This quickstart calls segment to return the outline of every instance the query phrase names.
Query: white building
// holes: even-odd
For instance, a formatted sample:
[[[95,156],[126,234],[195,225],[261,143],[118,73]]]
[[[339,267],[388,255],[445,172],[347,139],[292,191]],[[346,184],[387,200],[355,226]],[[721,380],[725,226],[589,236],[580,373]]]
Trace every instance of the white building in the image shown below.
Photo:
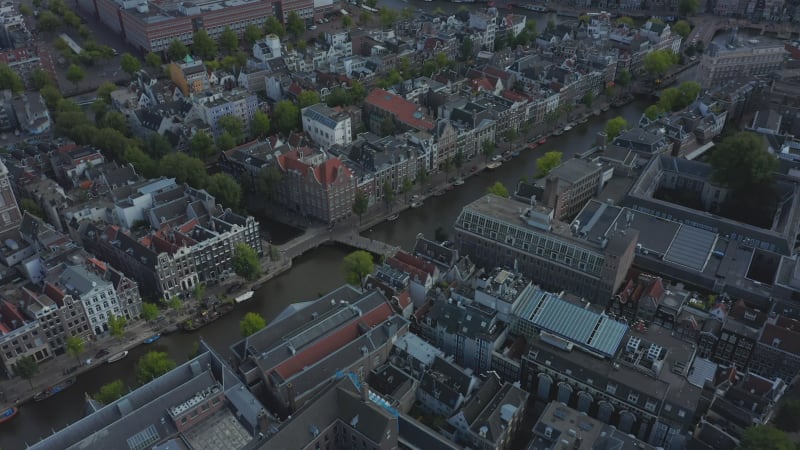
[[[108,331],[108,320],[113,316],[125,316],[120,304],[112,282],[102,278],[97,274],[87,270],[81,266],[69,266],[59,277],[60,288],[64,289],[66,294],[70,294],[74,299],[78,299],[82,302],[88,318],[90,327],[96,336]]]
[[[252,51],[255,58],[262,62],[275,58],[282,57],[280,38],[274,34],[270,34],[263,39],[254,43]]]
[[[482,35],[483,48],[490,51],[494,51],[494,43],[497,30],[497,16],[481,12],[470,12],[469,27],[474,29]]]
[[[352,142],[351,119],[347,114],[330,108],[324,104],[320,103],[303,108],[302,113],[302,121],[303,131],[309,134],[313,141],[325,149],[329,148],[335,144],[343,145],[348,145]]]

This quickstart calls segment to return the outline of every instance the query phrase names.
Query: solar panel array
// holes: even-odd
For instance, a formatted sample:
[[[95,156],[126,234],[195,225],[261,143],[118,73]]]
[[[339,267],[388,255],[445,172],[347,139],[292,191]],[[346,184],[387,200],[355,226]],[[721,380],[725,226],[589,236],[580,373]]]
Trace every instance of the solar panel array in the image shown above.
[[[587,309],[563,299],[554,294],[537,289],[534,294],[521,302],[515,309],[515,314],[522,319],[532,322],[536,328],[556,335],[594,352],[610,357],[614,356],[627,330],[627,325],[611,319],[603,314]]]

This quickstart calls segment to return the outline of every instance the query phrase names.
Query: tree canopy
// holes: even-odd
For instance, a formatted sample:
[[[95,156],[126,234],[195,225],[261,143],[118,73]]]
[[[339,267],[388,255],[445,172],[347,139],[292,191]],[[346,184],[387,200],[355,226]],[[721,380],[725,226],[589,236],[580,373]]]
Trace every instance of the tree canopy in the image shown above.
[[[245,243],[237,243],[235,248],[232,266],[236,274],[250,281],[257,279],[261,274],[261,268],[258,255],[254,249]]]
[[[620,116],[611,119],[606,123],[605,132],[607,136],[607,142],[611,142],[625,130],[629,127],[627,120]]]
[[[208,34],[205,29],[200,29],[194,33],[192,48],[193,52],[201,58],[211,60],[216,58],[218,53],[217,44]]]
[[[763,138],[752,132],[739,132],[722,140],[714,149],[709,161],[713,169],[712,180],[736,191],[744,191],[771,181],[773,172],[777,166],[777,158],[768,152]]]
[[[225,28],[219,37],[219,42],[220,46],[228,52],[235,52],[239,46],[239,42],[237,34],[229,27],[225,27]]]
[[[216,200],[224,206],[235,210],[239,208],[241,201],[242,190],[240,185],[236,180],[226,173],[217,173],[209,177],[206,188],[209,193],[214,196]]]
[[[125,328],[127,325],[127,321],[124,316],[119,316],[111,315],[108,320],[108,326],[110,334],[115,337],[120,338],[123,336]]]
[[[304,90],[299,94],[297,99],[298,103],[300,109],[316,104],[320,102],[320,98],[319,94],[315,91],[309,90]]]
[[[24,84],[20,76],[6,64],[0,64],[0,89],[10,89],[14,94],[24,91]]]
[[[216,148],[212,137],[202,130],[200,130],[193,135],[189,142],[189,148],[192,156],[202,160],[206,160],[216,155]]]
[[[136,367],[136,374],[138,382],[142,384],[147,383],[164,374],[170,371],[176,367],[175,363],[165,352],[151,351],[142,356],[139,360]]]
[[[175,152],[167,155],[162,158],[159,165],[161,174],[168,177],[174,177],[178,183],[186,183],[195,188],[200,189],[205,187],[208,175],[205,168],[205,164],[200,160],[187,155],[181,152]]]
[[[240,322],[240,330],[242,337],[247,337],[251,335],[264,328],[266,325],[265,319],[259,314],[254,312],[247,312],[243,318]]]
[[[94,394],[93,398],[98,401],[104,404],[109,404],[124,396],[126,388],[124,382],[118,379],[103,385],[98,392]]]
[[[272,123],[274,128],[281,133],[288,134],[299,126],[300,114],[299,108],[295,104],[288,100],[284,100],[277,103],[274,111]]]
[[[795,432],[800,431],[800,400],[790,399],[784,402],[780,407],[774,421],[776,426],[780,429],[786,432]]]
[[[678,56],[670,50],[665,49],[650,52],[643,58],[643,67],[646,72],[652,76],[660,77],[665,75],[678,61]]]
[[[159,316],[159,311],[157,305],[147,302],[142,302],[142,318],[146,321],[151,321],[155,319]]]
[[[269,16],[264,25],[264,34],[273,34],[277,36],[282,39],[286,34],[286,30],[281,22],[277,20],[277,18],[273,16]]]
[[[227,132],[233,137],[237,144],[241,142],[244,138],[244,125],[241,120],[237,116],[231,115],[226,115],[218,118],[218,124],[220,128]]]
[[[188,47],[179,40],[176,39],[172,41],[167,49],[167,55],[171,61],[175,61],[183,59],[189,52]]]
[[[368,197],[361,190],[357,190],[355,194],[354,202],[352,207],[352,211],[358,216],[360,221],[363,214],[367,211],[368,205]]]
[[[123,53],[120,59],[120,66],[122,70],[130,75],[132,75],[137,72],[141,69],[141,64],[140,60],[131,54],[126,52],[127,53]]]
[[[365,277],[373,272],[374,268],[374,263],[372,254],[366,251],[361,250],[357,250],[345,256],[343,263],[343,269],[345,273],[346,281],[350,284],[360,287]]]
[[[291,11],[288,15],[286,23],[286,30],[296,38],[298,38],[306,31],[305,23],[298,15],[295,11]]]
[[[75,64],[71,64],[68,68],[66,74],[66,78],[76,86],[86,77],[86,73],[83,68]]]
[[[162,60],[160,56],[156,53],[154,52],[150,52],[145,55],[145,64],[146,64],[151,67],[156,68],[161,66],[162,64]]]
[[[742,435],[738,449],[741,450],[796,450],[795,445],[787,434],[769,425],[755,425],[747,428]]]
[[[32,379],[39,373],[39,366],[36,360],[32,355],[19,357],[13,365],[14,372],[22,378],[28,381],[31,387],[33,387]]]
[[[502,182],[498,181],[491,186],[487,189],[488,193],[500,196],[500,197],[509,198],[509,192],[505,185]]]
[[[694,14],[698,11],[700,5],[699,0],[679,0],[678,7],[679,15],[686,16]]]
[[[563,155],[562,152],[556,151],[548,151],[536,160],[537,172],[535,176],[536,178],[540,178],[544,177],[554,168],[561,164]]]
[[[80,356],[85,350],[85,345],[82,339],[76,336],[71,336],[66,339],[65,344],[67,353],[78,361],[80,361]]]
[[[268,115],[259,110],[255,112],[251,122],[251,133],[254,137],[261,138],[266,137],[269,133],[271,125],[270,119]]]
[[[689,23],[685,20],[681,20],[677,22],[672,26],[672,31],[679,35],[684,40],[687,38],[691,31],[691,27]]]

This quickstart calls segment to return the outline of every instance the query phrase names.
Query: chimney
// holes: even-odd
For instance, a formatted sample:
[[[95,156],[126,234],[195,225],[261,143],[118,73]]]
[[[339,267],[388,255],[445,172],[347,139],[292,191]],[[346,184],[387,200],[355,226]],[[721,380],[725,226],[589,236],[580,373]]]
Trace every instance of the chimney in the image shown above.
[[[361,400],[366,403],[369,399],[369,387],[367,383],[368,382],[362,381],[361,384]]]

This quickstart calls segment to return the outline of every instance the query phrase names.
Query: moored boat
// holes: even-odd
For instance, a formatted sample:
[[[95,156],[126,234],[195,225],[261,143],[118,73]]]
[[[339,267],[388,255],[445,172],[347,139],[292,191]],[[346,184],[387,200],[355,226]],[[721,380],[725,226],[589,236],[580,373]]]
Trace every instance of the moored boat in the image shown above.
[[[241,303],[248,300],[252,298],[255,292],[251,290],[244,293],[234,298],[236,303]]]
[[[200,310],[195,317],[188,319],[180,324],[180,329],[184,331],[193,331],[211,323],[228,314],[234,309],[234,303],[224,303],[213,306],[209,309]]]
[[[498,161],[493,161],[495,162],[490,162],[490,163],[486,165],[486,168],[490,170],[493,170],[501,166],[502,164],[502,162]]]
[[[120,360],[124,358],[130,353],[126,350],[121,352],[120,352],[113,355],[108,358],[107,361],[108,363],[112,363]]]
[[[460,186],[464,184],[464,180],[460,178],[457,178],[453,183],[454,186]]]
[[[60,383],[50,387],[34,395],[33,400],[39,402],[37,401],[42,401],[68,388],[74,384],[76,380],[75,376],[70,378]]]
[[[7,409],[1,413],[0,414],[0,423],[3,423],[8,421],[12,419],[17,416],[18,412],[18,408],[17,408],[13,406]]]
[[[388,221],[394,221],[398,219],[399,218],[399,214],[392,214],[385,219]]]
[[[149,344],[153,343],[159,339],[160,339],[161,335],[160,334],[156,334],[147,338],[143,341],[145,344]]]
[[[542,137],[538,142],[539,145],[544,145],[547,141],[546,137]]]
[[[415,201],[412,201],[410,205],[411,208],[417,208],[422,206],[423,205],[423,201],[419,200]]]

